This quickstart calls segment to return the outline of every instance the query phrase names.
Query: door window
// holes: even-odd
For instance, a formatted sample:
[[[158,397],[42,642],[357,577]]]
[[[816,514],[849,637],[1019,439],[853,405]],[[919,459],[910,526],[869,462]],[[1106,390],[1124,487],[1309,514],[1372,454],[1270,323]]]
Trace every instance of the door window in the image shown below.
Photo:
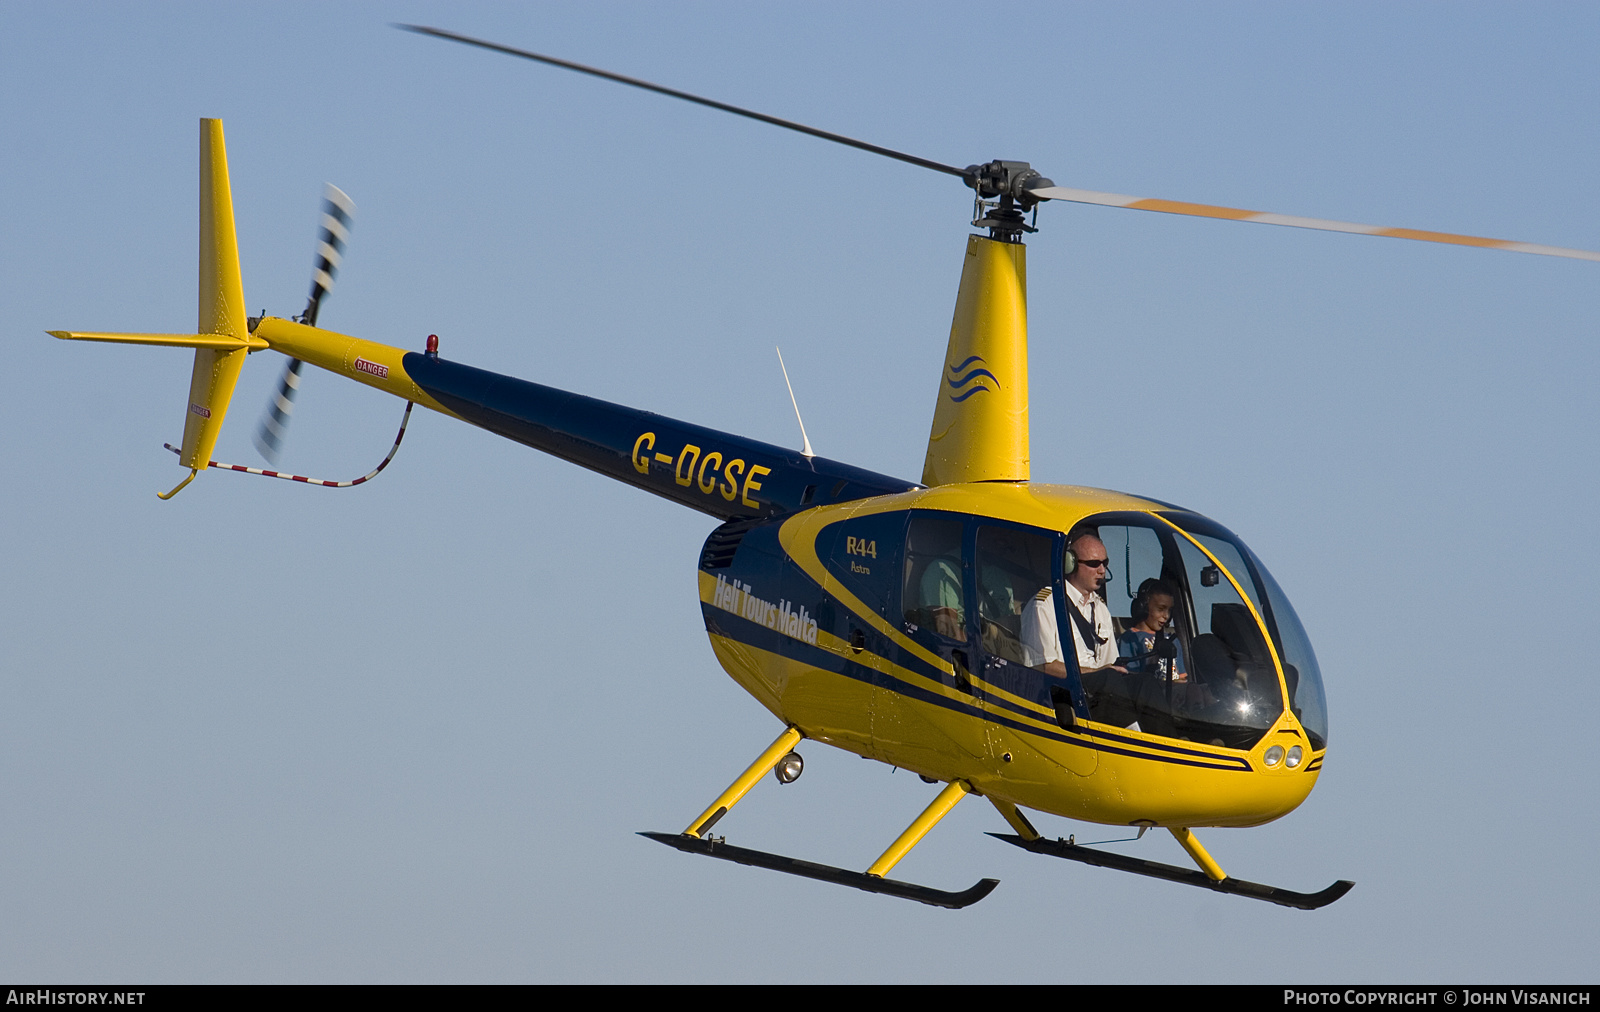
[[[976,562],[979,628],[983,647],[988,655],[1021,664],[1027,663],[1022,640],[1022,616],[1026,605],[1051,587],[1051,556],[1053,539],[1051,535],[1014,528],[986,525],[978,529]]]
[[[965,571],[962,549],[963,524],[961,519],[933,513],[915,512],[907,528],[903,592],[904,618],[907,623],[949,640],[963,642],[967,641],[967,613],[965,605]]]

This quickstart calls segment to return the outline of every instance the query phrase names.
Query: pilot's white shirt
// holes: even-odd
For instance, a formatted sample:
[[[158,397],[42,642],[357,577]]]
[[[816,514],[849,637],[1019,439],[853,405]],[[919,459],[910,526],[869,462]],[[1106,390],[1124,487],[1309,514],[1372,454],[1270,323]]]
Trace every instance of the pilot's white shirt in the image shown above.
[[[1076,607],[1091,624],[1102,641],[1096,649],[1086,644],[1076,623],[1069,622],[1080,671],[1092,670],[1108,666],[1116,660],[1117,652],[1109,608],[1093,591],[1085,595],[1069,583],[1065,585],[1068,607]],[[1036,668],[1052,661],[1064,661],[1051,589],[1046,587],[1024,609],[1021,619],[1021,636],[1025,664]]]

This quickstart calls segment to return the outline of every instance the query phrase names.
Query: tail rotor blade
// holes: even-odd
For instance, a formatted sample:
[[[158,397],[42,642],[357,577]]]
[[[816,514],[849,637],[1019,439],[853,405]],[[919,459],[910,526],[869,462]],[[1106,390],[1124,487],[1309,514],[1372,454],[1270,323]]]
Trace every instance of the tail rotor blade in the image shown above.
[[[316,254],[308,303],[298,320],[309,326],[315,326],[323,298],[332,290],[347,245],[355,207],[348,195],[331,183],[325,185]],[[256,448],[269,463],[276,464],[282,449],[298,391],[303,361],[291,358],[282,376],[277,392],[259,426],[254,441]]]
[[[332,290],[347,242],[355,208],[350,198],[341,189],[327,183],[325,187],[320,230],[308,304],[302,315],[302,322],[315,327],[321,301],[326,294]]]
[[[259,426],[254,442],[261,455],[270,463],[275,464],[279,457],[300,384],[300,373],[304,363],[298,359],[291,359],[287,365],[280,382],[278,390]]]

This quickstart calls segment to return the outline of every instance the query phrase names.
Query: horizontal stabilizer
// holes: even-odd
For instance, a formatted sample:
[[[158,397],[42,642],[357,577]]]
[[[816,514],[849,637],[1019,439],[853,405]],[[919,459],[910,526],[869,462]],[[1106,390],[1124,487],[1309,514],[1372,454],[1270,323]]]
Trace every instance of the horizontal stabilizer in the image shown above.
[[[269,349],[268,342],[250,335],[240,338],[225,334],[167,334],[49,331],[50,335],[62,339],[181,347],[196,349],[217,349],[229,351],[243,350],[252,351]]]

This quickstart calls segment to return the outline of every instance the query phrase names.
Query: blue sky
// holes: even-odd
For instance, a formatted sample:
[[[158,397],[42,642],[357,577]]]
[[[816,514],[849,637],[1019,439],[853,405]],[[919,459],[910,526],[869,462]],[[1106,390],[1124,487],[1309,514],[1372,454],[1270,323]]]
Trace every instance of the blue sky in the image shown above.
[[[285,316],[303,306],[321,184],[337,182],[359,205],[353,242],[323,325],[403,346],[438,332],[445,356],[787,445],[799,442],[772,347],[781,344],[818,453],[897,475],[918,476],[971,205],[955,180],[646,94],[392,30],[393,21],[427,22],[615,69],[950,163],[1025,158],[1061,185],[1596,249],[1600,13],[1590,4],[1046,4],[1006,22],[980,20],[970,5],[3,5],[0,14],[0,317],[7,355],[0,551],[0,976],[43,981],[1591,981],[1600,888],[1589,853],[1597,819],[1587,717],[1600,708],[1594,647],[1596,264],[1093,208],[1046,206],[1029,250],[1035,479],[1140,491],[1214,516],[1252,544],[1294,599],[1325,669],[1333,730],[1326,772],[1303,808],[1270,826],[1201,836],[1234,875],[1306,890],[1349,877],[1358,888],[1332,908],[1306,914],[1031,856],[984,837],[1001,822],[981,802],[961,805],[895,873],[944,888],[1002,879],[980,905],[956,914],[681,855],[632,834],[683,826],[780,730],[716,665],[699,622],[692,573],[707,519],[444,418],[418,417],[396,462],[377,482],[343,492],[209,473],[168,504],[154,498],[182,476],[160,445],[181,433],[188,353],[54,342],[44,329],[186,330],[194,316],[197,119],[225,119],[248,301]],[[762,784],[720,827],[732,842],[863,868],[932,797],[915,777],[813,745],[797,785]],[[314,372],[304,385],[283,467],[336,478],[364,473],[387,449],[400,405]],[[281,366],[260,356],[248,362],[217,457],[253,464],[249,435]],[[1129,853],[1178,862],[1171,839],[1148,837]],[[1096,839],[1101,829],[1040,817],[1046,833]]]

